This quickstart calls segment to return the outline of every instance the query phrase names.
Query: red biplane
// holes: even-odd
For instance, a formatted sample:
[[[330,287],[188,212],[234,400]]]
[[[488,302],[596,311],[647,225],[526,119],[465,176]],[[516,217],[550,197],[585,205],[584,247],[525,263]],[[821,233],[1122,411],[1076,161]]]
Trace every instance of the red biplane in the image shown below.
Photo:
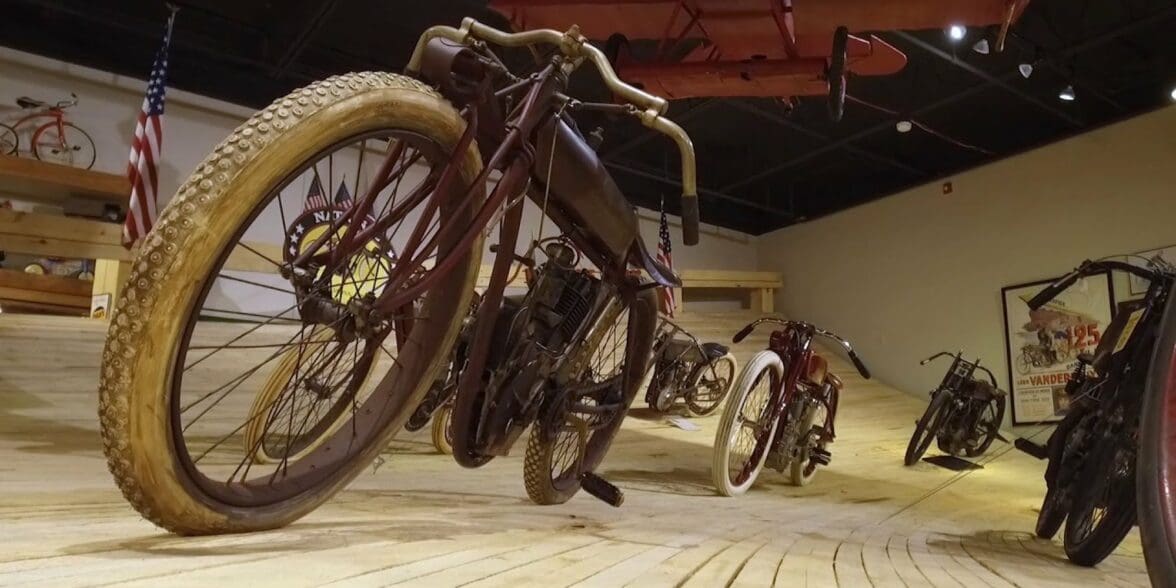
[[[874,35],[853,32],[1001,25],[998,50],[1009,25],[1019,17],[1030,0],[491,0],[490,6],[506,16],[517,29],[548,28],[563,30],[575,23],[588,38],[607,42],[619,74],[631,83],[639,83],[652,92],[671,99],[697,97],[829,95],[833,118],[839,118],[844,99],[846,73],[875,76],[897,73],[907,64],[905,54]],[[637,58],[627,47],[634,41],[653,42],[657,49]]]

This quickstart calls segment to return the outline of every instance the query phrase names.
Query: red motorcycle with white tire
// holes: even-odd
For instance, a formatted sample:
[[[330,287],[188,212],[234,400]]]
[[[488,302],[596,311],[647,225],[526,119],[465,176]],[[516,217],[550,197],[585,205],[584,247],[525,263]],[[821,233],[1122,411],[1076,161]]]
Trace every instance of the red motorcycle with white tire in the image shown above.
[[[833,333],[804,322],[764,317],[753,322],[736,334],[732,341],[739,343],[761,323],[772,323],[781,327],[771,333],[768,350],[759,352],[743,369],[729,398],[716,437],[711,475],[717,490],[726,497],[742,494],[751,487],[765,465],[782,472],[788,470],[793,484],[803,486],[812,480],[818,467],[830,462],[828,446],[835,438],[834,423],[843,382],[829,368],[828,361],[813,349],[813,341],[819,336],[832,340],[845,350],[862,377],[870,379],[869,371],[846,340]]]

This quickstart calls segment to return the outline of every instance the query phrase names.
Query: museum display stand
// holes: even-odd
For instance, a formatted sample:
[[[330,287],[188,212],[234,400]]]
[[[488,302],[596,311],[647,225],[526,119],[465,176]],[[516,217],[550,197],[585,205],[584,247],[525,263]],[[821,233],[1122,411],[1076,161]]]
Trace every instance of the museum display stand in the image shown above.
[[[58,276],[26,274],[13,267],[0,272],[0,300],[6,309],[85,315],[89,313],[91,295],[110,295],[111,301],[117,297],[119,287],[128,275],[130,254],[121,244],[121,225],[94,219],[0,209],[0,251],[40,256],[95,260],[94,282]],[[127,180],[119,175],[80,169],[26,158],[0,156],[0,196],[36,202],[55,203],[77,199],[103,204],[115,204],[125,209],[129,191]]]

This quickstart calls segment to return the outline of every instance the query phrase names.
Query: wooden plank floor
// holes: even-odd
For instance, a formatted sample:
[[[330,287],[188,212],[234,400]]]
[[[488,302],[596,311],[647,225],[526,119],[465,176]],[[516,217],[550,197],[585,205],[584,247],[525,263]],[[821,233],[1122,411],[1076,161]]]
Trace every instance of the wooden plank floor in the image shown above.
[[[788,486],[782,475],[768,470],[748,495],[732,499],[716,497],[710,485],[710,449],[718,418],[700,419],[702,431],[683,431],[635,409],[603,467],[603,474],[627,491],[626,505],[616,510],[582,494],[564,506],[540,507],[529,504],[521,483],[521,457],[500,458],[481,470],[464,470],[446,456],[435,455],[424,435],[406,436],[385,454],[386,463],[362,476],[346,491],[301,522],[278,531],[241,536],[181,538],[165,534],[143,520],[123,501],[105,468],[96,427],[96,375],[104,327],[95,320],[0,316],[0,586],[384,586],[392,584],[506,586],[717,586],[1134,586],[1147,584],[1137,533],[1096,570],[1069,565],[1058,543],[1036,540],[1031,532],[1043,489],[1041,464],[997,442],[984,469],[963,476],[926,464],[904,469],[901,459],[913,421],[924,407],[917,399],[855,376],[840,362],[835,368],[847,381],[831,464],[806,489]],[[685,321],[705,338],[714,339],[737,330],[745,316],[698,315]],[[759,339],[737,350],[742,363],[764,342]]]

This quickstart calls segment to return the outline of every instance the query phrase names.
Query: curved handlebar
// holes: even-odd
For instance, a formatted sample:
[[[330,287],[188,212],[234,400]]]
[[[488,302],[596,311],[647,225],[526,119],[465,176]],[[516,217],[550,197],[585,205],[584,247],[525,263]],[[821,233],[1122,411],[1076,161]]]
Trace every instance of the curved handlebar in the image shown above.
[[[604,52],[589,43],[575,25],[565,33],[546,28],[515,33],[504,32],[468,17],[463,20],[460,28],[445,26],[431,26],[420,37],[406,70],[411,75],[418,75],[425,47],[432,39],[441,38],[468,45],[471,38],[483,40],[503,47],[516,47],[546,44],[558,46],[564,55],[577,61],[588,60],[595,66],[608,89],[623,100],[638,107],[640,111],[637,115],[642,124],[671,138],[678,147],[681,155],[683,240],[686,245],[696,245],[699,240],[699,224],[696,162],[693,144],[687,133],[678,125],[664,117],[669,107],[668,101],[624,82],[616,73]]]
[[[920,361],[920,365],[925,365],[932,361],[936,360],[940,357],[946,356],[956,358],[960,357],[958,353],[954,355],[946,351],[941,351],[925,359]]]
[[[1149,281],[1154,281],[1167,278],[1171,279],[1171,273],[1164,270],[1154,270],[1130,264],[1122,261],[1106,260],[1091,261],[1086,259],[1074,270],[1048,286],[1026,302],[1030,310],[1036,310],[1056,297],[1075,283],[1079,279],[1097,273],[1116,270],[1131,274]]]
[[[766,322],[777,324],[786,327],[795,327],[810,330],[815,334],[831,339],[837,343],[844,349],[861,376],[866,379],[871,379],[871,374],[856,352],[848,341],[832,332],[802,321],[792,321],[770,317],[765,317],[753,321],[738,332],[732,339],[734,343],[739,343],[747,337],[759,325]]]

